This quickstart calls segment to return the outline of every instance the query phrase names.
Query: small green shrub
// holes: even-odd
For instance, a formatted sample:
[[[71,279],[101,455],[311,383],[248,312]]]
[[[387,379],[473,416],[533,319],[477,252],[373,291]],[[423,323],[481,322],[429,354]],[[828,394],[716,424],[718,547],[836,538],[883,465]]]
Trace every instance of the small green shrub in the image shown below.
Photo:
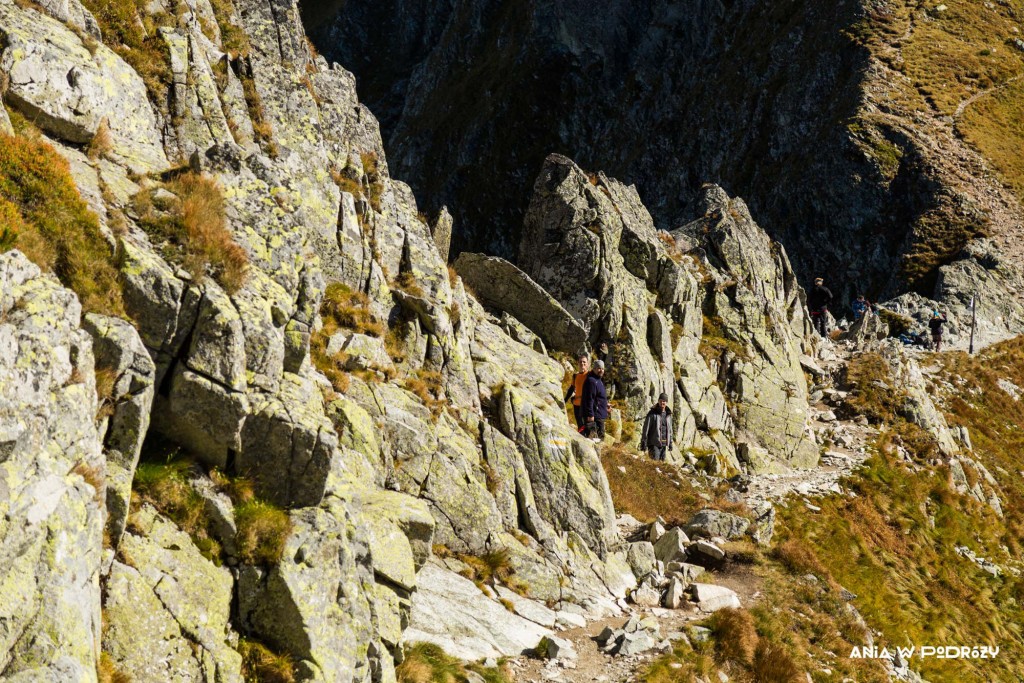
[[[280,561],[286,541],[292,529],[291,520],[287,512],[271,504],[256,500],[235,507],[235,518],[237,529],[236,541],[238,548],[239,557],[244,563],[254,565],[269,565],[276,564]]]

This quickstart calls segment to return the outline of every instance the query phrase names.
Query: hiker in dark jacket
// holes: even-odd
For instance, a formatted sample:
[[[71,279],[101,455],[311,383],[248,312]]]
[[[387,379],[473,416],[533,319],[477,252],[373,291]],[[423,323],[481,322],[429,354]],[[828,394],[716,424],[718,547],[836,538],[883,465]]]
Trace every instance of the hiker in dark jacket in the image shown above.
[[[672,425],[672,410],[667,406],[668,398],[666,394],[661,393],[657,403],[652,407],[645,418],[642,429],[641,442],[641,447],[645,449],[653,460],[662,461],[666,460],[666,452],[671,451],[673,438]]]
[[[812,319],[812,323],[822,337],[825,337],[827,333],[826,326],[826,321],[828,309],[833,299],[833,295],[831,291],[823,285],[823,278],[816,278],[814,284],[807,297],[808,305]]]
[[[850,305],[853,312],[855,322],[859,320],[867,313],[873,309],[872,305],[863,294],[858,296],[856,300]]]
[[[594,441],[603,441],[605,433],[605,421],[608,417],[609,412],[607,395],[602,377],[605,369],[603,360],[596,360],[583,385],[582,398],[582,410],[586,426],[584,434]]]
[[[565,395],[564,402],[572,400],[574,416],[577,428],[581,431],[584,427],[584,421],[581,408],[583,391],[582,389],[590,368],[590,357],[586,354],[579,355],[579,364],[580,372],[575,373]]]
[[[944,314],[940,314],[937,310],[933,312],[933,316],[929,322],[929,326],[935,351],[941,351],[942,335],[942,325],[948,323],[948,320]]]

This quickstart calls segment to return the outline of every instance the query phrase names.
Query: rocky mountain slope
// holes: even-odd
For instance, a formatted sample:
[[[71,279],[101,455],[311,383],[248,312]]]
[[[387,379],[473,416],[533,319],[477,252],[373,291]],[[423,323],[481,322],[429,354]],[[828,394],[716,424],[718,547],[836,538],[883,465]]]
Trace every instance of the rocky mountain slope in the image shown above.
[[[702,187],[698,218],[672,231],[659,230],[636,189],[556,154],[547,156],[535,182],[516,262],[465,251],[448,267],[451,215],[425,216],[408,186],[392,177],[375,118],[356,96],[354,76],[314,52],[292,0],[40,3],[0,0],[0,618],[0,678],[12,681],[415,681],[409,669],[454,655],[465,678],[501,676],[498,659],[536,651],[565,662],[571,649],[555,633],[600,619],[623,620],[674,581],[710,609],[712,591],[657,556],[650,538],[633,538],[612,461],[635,448],[641,419],[658,394],[667,392],[676,417],[673,492],[701,481],[700,506],[724,506],[746,480],[815,467],[825,444],[816,405],[843,362],[808,326],[804,297],[785,249],[760,230],[745,203],[713,185]],[[611,435],[600,445],[582,437],[568,421],[562,396],[574,354],[610,345]],[[901,387],[889,406],[947,461],[961,453],[917,366],[895,350],[886,356]],[[741,521],[743,543],[770,543],[776,512],[762,499]],[[881,344],[864,324],[850,333],[862,344]],[[677,533],[676,561],[692,551]],[[977,488],[988,504],[994,488]]]
[[[845,301],[860,289],[874,301],[910,290],[932,297],[941,266],[965,258],[961,251],[971,239],[987,234],[1019,265],[1018,240],[1022,228],[1020,164],[1009,150],[1020,144],[1018,91],[1024,67],[1019,6],[973,0],[953,4],[855,0],[811,6],[805,3],[708,2],[682,8],[667,2],[617,2],[596,11],[580,2],[547,2],[519,8],[500,2],[463,0],[414,7],[404,2],[344,2],[307,10],[314,40],[322,51],[357,73],[363,98],[383,117],[392,162],[434,209],[447,202],[456,217],[455,249],[482,249],[515,256],[520,222],[528,207],[530,181],[545,155],[557,150],[636,185],[660,225],[681,225],[698,213],[701,183],[712,181],[745,198],[771,235],[783,243],[803,274],[826,273]]]

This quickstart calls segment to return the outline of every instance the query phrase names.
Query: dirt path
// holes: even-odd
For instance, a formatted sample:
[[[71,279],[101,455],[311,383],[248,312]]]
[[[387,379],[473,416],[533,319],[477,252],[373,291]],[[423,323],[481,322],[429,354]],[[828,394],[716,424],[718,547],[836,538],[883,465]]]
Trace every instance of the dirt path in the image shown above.
[[[620,628],[633,615],[640,617],[655,616],[659,621],[661,638],[666,647],[683,632],[687,624],[705,619],[708,615],[692,606],[679,610],[634,608],[629,614],[589,623],[586,627],[560,632],[558,637],[571,641],[577,653],[577,660],[569,665],[523,657],[516,658],[510,661],[515,680],[527,683],[543,683],[547,681],[571,683],[635,683],[641,672],[663,653],[660,648],[635,656],[615,657],[601,652],[595,638],[605,627]],[[750,608],[760,597],[761,580],[747,565],[728,564],[720,571],[711,572],[700,580],[730,588],[738,594],[743,605]]]

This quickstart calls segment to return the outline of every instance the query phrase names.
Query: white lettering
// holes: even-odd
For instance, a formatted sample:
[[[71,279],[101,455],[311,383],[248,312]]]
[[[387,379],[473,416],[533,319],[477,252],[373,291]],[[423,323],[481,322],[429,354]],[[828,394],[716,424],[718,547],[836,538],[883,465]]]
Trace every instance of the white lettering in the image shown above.
[[[912,646],[908,648],[901,647],[897,647],[897,650],[901,658],[905,660],[910,660],[913,656],[917,646]]]

